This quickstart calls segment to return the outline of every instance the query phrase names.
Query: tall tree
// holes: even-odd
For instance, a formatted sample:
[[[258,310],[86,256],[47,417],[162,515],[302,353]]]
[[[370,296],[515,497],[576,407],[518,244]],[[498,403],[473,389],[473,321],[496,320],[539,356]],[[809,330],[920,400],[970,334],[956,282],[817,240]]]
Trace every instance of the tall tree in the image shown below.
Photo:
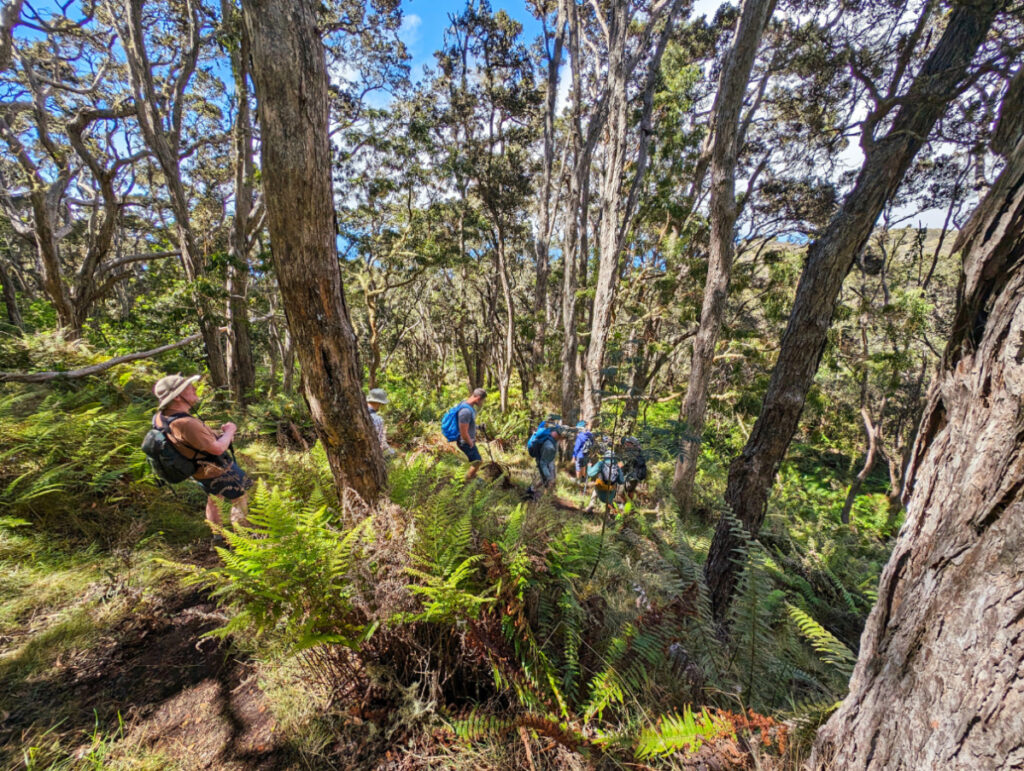
[[[306,0],[242,0],[243,17],[252,47],[252,66],[261,132],[261,167],[273,259],[280,286],[285,311],[302,370],[303,390],[318,434],[324,446],[340,495],[350,487],[366,501],[375,501],[387,480],[383,458],[362,392],[356,341],[346,306],[336,248],[331,172],[331,151],[328,133],[328,82],[324,49],[317,26],[316,3]]]
[[[85,322],[94,305],[131,274],[128,265],[165,256],[166,252],[109,259],[127,194],[131,187],[130,170],[143,154],[131,152],[132,138],[125,119],[134,114],[133,106],[122,101],[110,73],[112,63],[106,31],[93,29],[89,19],[75,20],[59,15],[50,23],[38,24],[45,38],[13,41],[14,66],[2,76],[4,92],[22,97],[0,102],[0,135],[14,161],[0,175],[0,207],[17,235],[34,245],[42,288],[53,307],[63,334],[72,339],[81,338]]]
[[[208,270],[208,261],[192,223],[192,209],[182,165],[196,148],[188,146],[185,118],[193,99],[194,77],[206,39],[206,13],[199,0],[188,0],[181,6],[145,8],[143,0],[124,0],[121,8],[109,7],[110,17],[121,20],[121,32],[139,128],[162,173],[169,197],[183,269],[191,286],[192,299],[204,344],[211,381],[217,387],[228,387],[228,374],[214,304],[198,284]],[[195,143],[208,142],[210,137],[195,137]],[[169,30],[176,30],[180,36],[168,35]]]
[[[756,535],[763,521],[769,490],[796,429],[802,409],[824,350],[839,290],[855,258],[865,244],[884,205],[900,185],[909,165],[950,102],[962,91],[972,61],[1004,3],[996,0],[957,4],[949,16],[942,36],[905,93],[899,94],[899,81],[911,59],[911,49],[919,43],[925,28],[923,20],[906,40],[898,71],[885,97],[878,93],[878,103],[861,128],[865,159],[855,184],[819,239],[812,243],[760,414],[742,451],[730,465],[725,498],[734,515],[752,535]],[[705,567],[715,617],[723,618],[736,584],[735,552],[742,546],[729,518],[723,517],[716,530]],[[874,130],[894,109],[898,110],[886,135],[875,139]],[[933,6],[927,3],[922,14],[930,14]]]
[[[548,321],[548,286],[550,271],[550,245],[555,222],[552,198],[558,193],[555,169],[557,100],[567,24],[566,0],[557,0],[553,28],[549,28],[550,0],[540,0],[534,13],[542,20],[543,35],[540,41],[545,69],[541,173],[541,179],[538,189],[538,217],[533,238],[536,272],[533,314],[536,331],[530,356],[532,367],[539,369],[543,364]]]
[[[598,239],[598,269],[589,342],[584,373],[583,418],[592,420],[600,409],[605,350],[613,317],[615,295],[620,273],[620,260],[628,228],[636,206],[638,189],[645,172],[652,129],[650,122],[660,61],[684,0],[658,0],[642,10],[628,0],[612,0],[605,5],[595,2],[591,4],[599,31],[600,48],[606,57],[604,77],[606,85],[596,109],[607,113],[599,190],[600,220]],[[631,141],[630,110],[630,90],[638,74],[641,109],[636,141]],[[627,169],[632,166],[632,183],[627,179]],[[644,23],[637,29],[635,25],[641,17]]]
[[[234,212],[228,237],[227,300],[229,331],[226,350],[226,362],[231,390],[237,403],[244,403],[248,392],[254,387],[256,378],[247,308],[249,269],[249,256],[254,239],[265,213],[262,199],[256,199],[253,158],[254,152],[249,83],[250,45],[234,0],[221,0],[222,19],[234,83],[235,117],[232,133],[232,159],[234,202]]]
[[[699,436],[703,431],[714,353],[723,319],[735,248],[735,226],[738,213],[735,185],[738,156],[742,139],[740,132],[740,115],[762,34],[774,8],[775,0],[744,0],[731,47],[723,65],[712,111],[711,191],[709,207],[710,237],[708,264],[699,328],[694,341],[687,392],[681,408],[681,416],[690,433]],[[674,492],[683,510],[689,513],[699,452],[692,450],[680,454],[676,464],[673,483]]]
[[[1024,334],[1024,127],[1009,98],[1004,104],[998,137],[1007,156],[1006,167],[957,239],[964,261],[953,329],[937,378],[932,384],[906,480],[907,518],[879,584],[878,601],[868,620],[848,697],[819,733],[812,762],[814,768],[868,769],[900,768],[989,769],[1018,767],[1024,755],[1024,644],[1024,562],[1024,442],[1020,418],[1024,379],[1021,339]],[[1015,100],[1024,96],[1024,75],[1017,73]]]

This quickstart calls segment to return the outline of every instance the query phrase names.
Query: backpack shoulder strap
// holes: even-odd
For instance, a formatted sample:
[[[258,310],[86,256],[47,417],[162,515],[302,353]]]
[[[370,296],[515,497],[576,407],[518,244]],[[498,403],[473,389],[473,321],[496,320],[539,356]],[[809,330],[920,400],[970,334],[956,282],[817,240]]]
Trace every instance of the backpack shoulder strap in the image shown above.
[[[191,460],[199,460],[201,456],[211,460],[217,460],[218,456],[212,454],[198,449],[190,445],[185,441],[172,437],[170,430],[171,424],[176,420],[183,418],[190,418],[201,421],[198,417],[185,413],[176,413],[168,416],[158,412],[154,418],[154,427],[161,431],[172,445],[176,447],[181,446],[186,448],[194,454]],[[162,418],[162,426],[156,426],[156,418]]]

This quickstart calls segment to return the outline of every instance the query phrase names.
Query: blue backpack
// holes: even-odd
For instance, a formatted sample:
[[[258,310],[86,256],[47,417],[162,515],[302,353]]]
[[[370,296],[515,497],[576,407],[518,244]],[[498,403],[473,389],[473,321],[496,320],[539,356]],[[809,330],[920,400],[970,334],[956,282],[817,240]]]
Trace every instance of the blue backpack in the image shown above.
[[[542,423],[540,427],[532,434],[527,443],[527,450],[529,455],[534,458],[539,458],[544,444],[551,436],[551,429],[546,427]]]
[[[464,407],[473,408],[465,402],[460,402],[448,410],[443,416],[441,420],[441,431],[448,442],[457,441],[460,437],[458,422],[458,412]]]

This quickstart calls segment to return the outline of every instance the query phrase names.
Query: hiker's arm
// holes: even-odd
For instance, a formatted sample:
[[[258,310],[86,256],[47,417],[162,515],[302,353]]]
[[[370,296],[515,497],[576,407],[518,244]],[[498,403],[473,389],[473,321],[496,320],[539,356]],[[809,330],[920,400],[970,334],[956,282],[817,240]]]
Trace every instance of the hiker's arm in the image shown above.
[[[226,452],[236,434],[237,428],[234,423],[229,422],[222,425],[222,434],[216,441],[211,444],[209,449],[204,449],[204,451],[214,455],[221,455]]]

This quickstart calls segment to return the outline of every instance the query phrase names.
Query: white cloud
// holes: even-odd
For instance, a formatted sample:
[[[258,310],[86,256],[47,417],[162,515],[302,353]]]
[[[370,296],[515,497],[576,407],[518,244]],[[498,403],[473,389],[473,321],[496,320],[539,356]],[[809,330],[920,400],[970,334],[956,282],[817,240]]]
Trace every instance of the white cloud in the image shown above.
[[[701,15],[706,15],[709,21],[713,18],[719,7],[724,4],[723,0],[696,0],[691,11],[691,17],[697,17]]]
[[[422,25],[422,18],[416,14],[404,14],[398,35],[410,50],[417,45],[421,38],[420,29]]]
[[[558,86],[556,96],[556,115],[563,114],[569,103],[572,76],[570,63],[565,63],[562,67],[559,76]]]

